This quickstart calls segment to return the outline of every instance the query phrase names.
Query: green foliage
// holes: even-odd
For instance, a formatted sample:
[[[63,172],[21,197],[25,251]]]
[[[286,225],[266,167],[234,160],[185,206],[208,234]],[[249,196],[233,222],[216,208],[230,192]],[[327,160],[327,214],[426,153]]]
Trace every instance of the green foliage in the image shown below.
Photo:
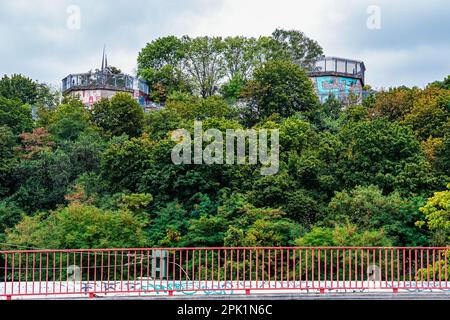
[[[353,187],[359,185],[367,186],[372,184],[380,187],[386,193],[396,190],[404,194],[415,193],[433,188],[433,180],[430,166],[421,152],[420,146],[411,129],[380,119],[371,121],[352,122],[342,128],[339,136],[344,147],[342,151],[338,165],[338,171],[344,187]]]
[[[156,141],[162,139],[167,138],[168,134],[173,131],[183,127],[183,117],[175,110],[171,110],[166,108],[159,110],[155,111],[151,111],[145,114],[145,131],[149,134],[150,138]]]
[[[293,245],[293,240],[302,233],[302,228],[297,224],[288,219],[284,218],[285,213],[277,209],[265,208],[255,208],[250,205],[246,205],[241,210],[241,218],[230,224],[224,238],[224,245],[228,247],[245,246],[257,247],[258,246],[272,246]]]
[[[16,182],[16,192],[9,198],[13,201],[29,214],[41,210],[52,209],[58,204],[63,204],[66,191],[73,177],[72,168],[68,155],[63,150],[58,150],[53,153],[46,151],[40,153],[33,159],[27,159],[21,162],[17,167],[14,173],[14,179]]]
[[[141,214],[148,209],[149,205],[153,200],[153,198],[151,194],[132,194],[128,195],[123,195],[119,205],[122,209],[131,211],[132,212]]]
[[[427,202],[420,210],[424,215],[424,221],[420,221],[416,224],[419,226],[423,226],[426,225],[429,229],[435,232],[442,232],[446,236],[445,243],[441,243],[438,245],[448,244],[450,239],[450,183],[448,186],[448,190],[437,192],[434,193],[433,197],[429,198]]]
[[[51,91],[49,87],[44,84],[39,83],[19,74],[14,74],[10,76],[4,75],[0,82],[0,97],[17,101],[22,104],[46,106],[50,107],[54,105],[55,93]]]
[[[312,65],[317,58],[323,55],[323,51],[319,44],[315,41],[307,37],[303,32],[296,30],[289,30],[277,29],[272,33],[272,37],[280,44],[284,51],[286,51],[293,62],[301,66],[306,69],[312,66]]]
[[[423,200],[419,199],[407,199],[403,198],[397,193],[393,193],[385,196],[379,188],[375,186],[370,186],[366,187],[357,187],[349,192],[347,191],[338,192],[329,203],[329,210],[328,219],[337,222],[342,221],[346,221],[357,226],[359,230],[375,230],[384,229],[386,235],[394,245],[421,246],[427,244],[427,233],[419,229],[415,226],[415,222],[422,217],[419,208]]]
[[[8,194],[12,185],[12,173],[18,161],[14,153],[14,149],[16,145],[16,138],[10,128],[6,126],[0,126],[0,197]]]
[[[234,75],[230,80],[221,87],[221,93],[224,98],[231,103],[235,103],[240,97],[245,86],[245,81],[242,75],[238,73],[238,74]]]
[[[150,86],[152,95],[152,99],[158,102],[165,102],[166,98],[174,91],[190,91],[191,89],[188,80],[182,72],[180,63],[186,53],[182,41],[174,36],[166,36],[168,37],[159,38],[146,45],[139,54],[138,59],[138,74],[147,81]]]
[[[141,137],[123,141],[112,142],[102,155],[100,165],[100,175],[102,180],[106,182],[112,192],[127,190],[134,192],[137,191],[137,187],[142,176],[146,169],[152,168],[153,150],[154,143],[145,135]]]
[[[436,81],[428,85],[430,87],[434,87],[436,88],[450,90],[450,75],[449,75],[442,81]]]
[[[19,134],[26,131],[30,131],[33,125],[32,117],[31,112],[31,108],[27,105],[20,102],[16,100],[10,100],[6,98],[0,97],[0,126],[6,126],[10,127],[15,134]]]
[[[147,233],[150,244],[154,246],[162,245],[170,247],[173,246],[175,247],[180,245],[178,244],[179,237],[172,238],[171,235],[185,233],[188,227],[188,213],[183,207],[183,206],[176,202],[171,202],[155,212],[151,224],[147,229]]]
[[[0,204],[0,240],[2,236],[7,229],[12,228],[22,219],[25,214],[14,202],[6,201],[1,201]]]
[[[71,100],[66,104],[59,105],[54,111],[49,114],[47,125],[50,133],[52,133],[58,140],[65,141],[69,140],[70,141],[76,140],[80,135],[82,133],[90,128],[90,115],[83,104],[77,100]]]
[[[405,116],[404,123],[411,126],[413,128],[420,140],[425,140],[430,136],[437,137],[441,137],[443,132],[444,127],[450,118],[450,90],[440,89],[430,87],[418,93],[414,101],[412,111]]]
[[[297,65],[291,62],[278,60],[280,61],[269,61],[254,71],[254,80],[249,82],[244,90],[244,95],[248,101],[248,110],[246,114],[247,122],[253,124],[266,118],[275,113],[283,117],[287,117],[291,116],[297,112],[310,113],[318,107],[318,99],[314,91],[312,83],[303,70]]]
[[[181,98],[176,96],[172,96],[168,98],[166,106],[168,111],[176,114],[184,120],[201,120],[214,117],[221,118],[230,117],[232,113],[231,108],[223,98],[219,96],[212,96],[205,98],[200,98],[192,96],[182,96]]]
[[[118,93],[110,99],[102,99],[94,104],[92,110],[92,119],[94,123],[108,134],[114,136],[118,136],[125,134],[131,137],[139,136],[142,133],[144,124],[144,112],[142,108],[130,94],[124,93]]]
[[[4,77],[0,82],[0,240],[11,245],[48,248],[231,246],[347,245],[352,246],[420,246],[448,244],[450,234],[448,218],[448,191],[438,192],[424,204],[425,200],[450,182],[450,135],[448,79],[431,84],[425,89],[400,87],[372,94],[359,106],[353,101],[342,102],[332,97],[321,105],[305,70],[323,52],[319,45],[297,30],[276,30],[272,35],[257,38],[237,37],[162,37],[146,45],[138,56],[138,74],[149,82],[152,99],[166,107],[145,114],[131,94],[122,93],[97,102],[90,111],[78,100],[66,96],[61,105],[53,106],[57,94],[47,87],[22,76]],[[194,120],[201,120],[205,129],[278,129],[280,134],[279,172],[272,176],[261,176],[260,165],[175,165],[170,158],[175,143],[170,136],[174,130],[184,128],[193,134]],[[37,107],[38,120],[33,121],[30,106]]]
[[[102,210],[92,206],[79,204],[72,204],[67,207],[53,211],[48,214],[39,214],[33,217],[26,217],[13,228],[8,231],[6,237],[8,244],[19,246],[60,249],[101,248],[133,248],[145,246],[146,242],[143,229],[146,223],[136,217],[129,211],[112,211]]]
[[[414,97],[417,91],[416,89],[412,89],[404,87],[398,88],[392,88],[387,91],[382,91],[376,94],[375,99],[370,105],[370,114],[374,117],[385,117],[392,121],[398,121],[403,120],[406,115],[413,109]]]
[[[319,44],[298,30],[285,30],[277,29],[271,37],[249,38],[239,36],[223,38],[219,37],[201,37],[191,38],[187,36],[180,38],[169,36],[159,38],[146,45],[138,55],[138,74],[150,83],[152,99],[158,102],[163,102],[175,91],[194,93],[204,98],[211,96],[218,92],[221,84],[229,83],[221,89],[227,99],[234,99],[238,97],[238,92],[246,81],[251,77],[254,69],[264,63],[271,60],[288,60],[303,67],[311,66],[312,61],[323,53]]]
[[[343,225],[341,226],[337,225],[333,228],[315,227],[309,232],[295,241],[296,245],[301,246],[368,246],[387,247],[392,245],[391,241],[387,238],[382,230],[372,230],[360,231],[355,225]]]

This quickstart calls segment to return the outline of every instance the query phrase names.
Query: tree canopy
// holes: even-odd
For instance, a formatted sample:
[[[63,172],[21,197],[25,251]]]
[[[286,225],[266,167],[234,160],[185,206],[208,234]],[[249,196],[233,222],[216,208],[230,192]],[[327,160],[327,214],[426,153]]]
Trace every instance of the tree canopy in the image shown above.
[[[322,51],[317,43],[298,31],[276,30],[273,35],[259,38],[233,37],[163,37],[147,44],[138,57],[139,74],[149,81],[153,98],[165,103],[163,108],[145,113],[130,93],[119,93],[109,99],[100,100],[90,109],[77,100],[68,97],[53,107],[41,107],[35,119],[31,114],[31,106],[40,103],[39,85],[23,76],[6,77],[0,82],[0,236],[2,247],[85,248],[150,246],[161,247],[222,246],[358,246],[421,246],[450,244],[449,231],[450,135],[450,91],[445,85],[448,79],[436,82],[422,89],[401,87],[374,93],[361,104],[348,106],[333,97],[321,104],[304,69]],[[194,134],[194,121],[202,121],[203,130],[215,129],[224,135],[227,130],[279,130],[279,169],[276,175],[261,176],[261,164],[173,164],[171,156],[175,143],[171,134],[178,129]],[[200,147],[206,147],[212,141],[200,140]]]

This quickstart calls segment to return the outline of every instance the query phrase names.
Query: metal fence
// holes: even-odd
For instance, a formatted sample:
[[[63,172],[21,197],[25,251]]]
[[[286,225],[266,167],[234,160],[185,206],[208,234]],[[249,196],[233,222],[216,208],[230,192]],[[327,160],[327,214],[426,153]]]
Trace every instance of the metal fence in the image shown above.
[[[360,292],[374,290],[391,292],[425,290],[449,290],[448,248],[438,247],[422,248],[416,247],[392,248],[370,247],[271,247],[243,248],[177,248],[62,250],[0,251],[0,298],[73,296],[90,297],[105,295],[127,295],[228,294],[241,294],[280,292]]]

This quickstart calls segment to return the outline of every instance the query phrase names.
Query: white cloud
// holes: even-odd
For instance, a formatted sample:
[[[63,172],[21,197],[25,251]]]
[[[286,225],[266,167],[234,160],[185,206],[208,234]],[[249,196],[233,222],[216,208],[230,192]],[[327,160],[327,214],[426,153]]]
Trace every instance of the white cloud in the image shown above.
[[[239,35],[252,36],[269,35],[277,28],[298,29],[319,42],[327,55],[340,56],[366,61],[367,69],[367,81],[376,87],[400,85],[422,85],[444,77],[450,69],[449,63],[450,49],[448,43],[450,23],[445,10],[448,6],[448,0],[430,0],[412,5],[408,0],[318,0],[310,1],[288,0],[143,0],[0,0],[0,37],[4,44],[0,52],[0,71],[7,73],[22,73],[33,78],[57,84],[67,73],[86,71],[99,66],[103,44],[107,45],[110,63],[127,72],[132,72],[136,65],[137,54],[146,43],[160,36],[172,34],[179,36],[186,34],[191,36],[212,35],[228,36]],[[366,24],[368,16],[366,10],[369,5],[380,5],[382,17],[382,29],[375,31],[368,30]],[[71,30],[67,28],[67,7],[72,4],[81,7],[81,30]]]

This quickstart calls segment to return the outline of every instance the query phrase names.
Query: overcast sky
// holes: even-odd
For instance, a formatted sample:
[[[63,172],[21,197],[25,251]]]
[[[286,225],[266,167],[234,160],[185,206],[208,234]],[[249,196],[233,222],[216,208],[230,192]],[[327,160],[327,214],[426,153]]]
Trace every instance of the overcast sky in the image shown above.
[[[172,34],[179,36],[186,34],[191,36],[210,35],[230,36],[239,35],[253,36],[270,35],[275,28],[294,29],[302,30],[308,36],[318,41],[324,49],[326,55],[351,58],[364,61],[367,69],[366,82],[376,88],[404,85],[421,86],[436,80],[441,80],[450,73],[450,0],[310,0],[306,1],[292,0],[117,0],[0,0],[0,74],[21,73],[37,80],[57,85],[69,73],[83,72],[100,67],[103,45],[106,43],[109,63],[131,74],[136,67],[137,54],[146,43],[159,37]],[[381,20],[377,20],[377,13],[369,7],[374,5],[379,8]],[[77,7],[81,18],[77,20]]]

